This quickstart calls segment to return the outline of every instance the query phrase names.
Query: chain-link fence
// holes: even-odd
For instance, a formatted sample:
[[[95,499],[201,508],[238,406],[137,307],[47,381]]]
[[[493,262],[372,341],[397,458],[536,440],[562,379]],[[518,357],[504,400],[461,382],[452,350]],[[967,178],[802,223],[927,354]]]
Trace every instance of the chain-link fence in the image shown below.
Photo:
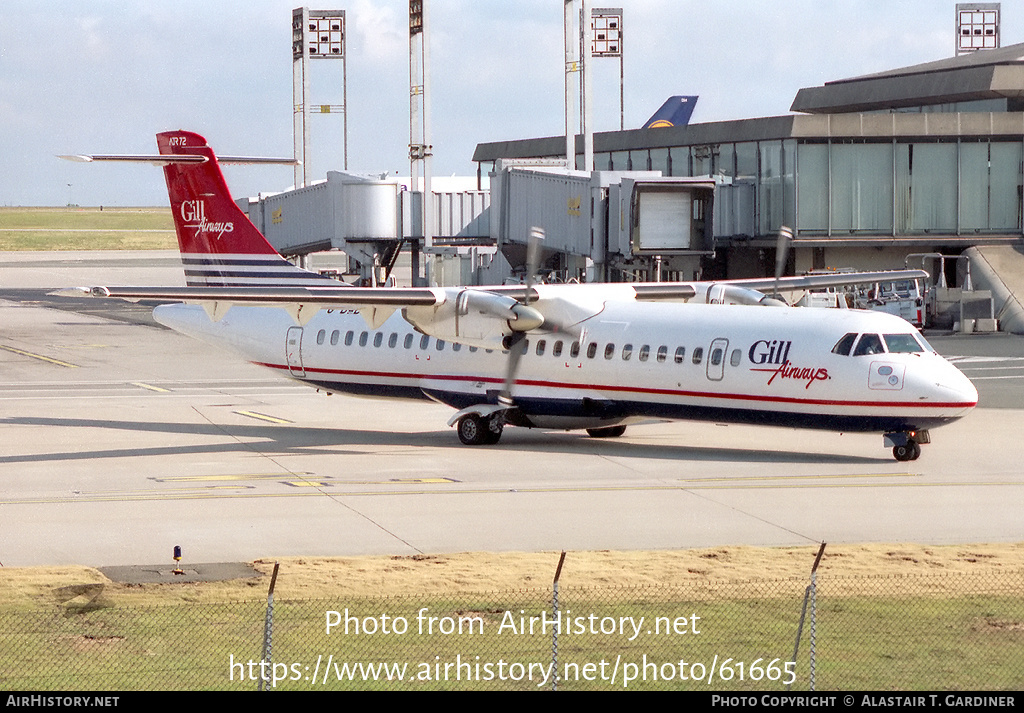
[[[100,606],[0,614],[0,690],[257,689],[261,684],[270,689],[481,690],[638,690],[663,689],[808,691],[813,675],[816,689],[881,690],[1020,689],[1024,681],[1024,571],[985,574],[875,578],[818,576],[813,614],[809,606],[800,627],[809,580],[701,581],[684,585],[631,588],[561,588],[555,608],[552,589],[366,599],[274,601],[271,655],[264,660],[267,601],[184,605],[149,609]]]

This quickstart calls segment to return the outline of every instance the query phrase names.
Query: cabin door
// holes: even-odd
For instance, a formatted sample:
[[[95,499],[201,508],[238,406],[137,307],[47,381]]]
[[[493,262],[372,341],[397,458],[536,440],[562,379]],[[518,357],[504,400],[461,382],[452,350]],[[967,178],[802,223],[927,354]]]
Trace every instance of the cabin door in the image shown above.
[[[728,339],[724,338],[715,338],[709,347],[708,354],[706,372],[708,379],[714,381],[721,381],[724,376],[724,371],[728,350]]]
[[[305,373],[302,360],[301,349],[303,330],[302,326],[292,326],[287,330],[285,347],[286,357],[286,361],[290,374],[300,378],[305,377]]]

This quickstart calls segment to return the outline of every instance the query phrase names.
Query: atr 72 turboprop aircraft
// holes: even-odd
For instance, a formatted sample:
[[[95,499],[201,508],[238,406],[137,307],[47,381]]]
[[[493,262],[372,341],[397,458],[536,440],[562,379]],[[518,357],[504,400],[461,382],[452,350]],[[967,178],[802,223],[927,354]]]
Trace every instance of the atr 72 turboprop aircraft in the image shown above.
[[[962,418],[977,404],[977,390],[962,373],[936,353],[910,323],[885,313],[791,307],[758,291],[880,280],[879,273],[692,283],[641,283],[422,288],[356,288],[296,267],[279,255],[231,199],[216,158],[203,137],[187,131],[158,133],[159,156],[78,156],[77,160],[141,160],[163,165],[187,284],[185,288],[97,287],[75,290],[106,298],[182,300],[155,308],[155,320],[179,332],[238,352],[248,360],[325,391],[380,397],[427,397],[459,410],[451,419],[463,444],[496,444],[506,425],[552,429],[585,429],[594,437],[619,437],[628,423],[653,419],[702,420],[882,434],[897,460],[916,460],[931,428]],[[921,272],[883,274],[888,279],[922,276]]]

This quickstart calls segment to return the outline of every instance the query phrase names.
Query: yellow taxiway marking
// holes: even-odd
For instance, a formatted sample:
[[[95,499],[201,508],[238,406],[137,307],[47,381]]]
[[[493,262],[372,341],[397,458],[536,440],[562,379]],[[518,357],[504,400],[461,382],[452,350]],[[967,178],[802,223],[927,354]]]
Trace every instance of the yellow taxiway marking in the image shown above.
[[[332,484],[318,480],[308,481],[294,481],[282,480],[282,484],[294,487],[331,487]]]
[[[129,382],[134,386],[156,392],[164,393],[168,393],[172,390],[164,388],[155,386],[141,382]]]
[[[279,480],[283,478],[290,478],[311,475],[315,475],[311,472],[291,472],[287,473],[267,473],[233,474],[198,476],[182,476],[162,478],[149,478],[156,482],[193,482],[216,481],[251,480]]]
[[[68,368],[78,368],[78,365],[72,364],[64,361],[18,349],[10,346],[0,345],[0,349],[17,354]]]
[[[234,413],[240,415],[277,424],[288,424],[293,423],[291,421],[251,411],[243,411],[234,411]]]

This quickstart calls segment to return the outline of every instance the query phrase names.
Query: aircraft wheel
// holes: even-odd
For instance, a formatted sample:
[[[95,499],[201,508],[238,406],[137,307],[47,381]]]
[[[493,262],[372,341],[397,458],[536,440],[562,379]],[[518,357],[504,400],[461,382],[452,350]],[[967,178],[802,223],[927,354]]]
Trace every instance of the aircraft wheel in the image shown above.
[[[626,425],[618,425],[614,426],[601,428],[594,428],[586,429],[589,436],[593,438],[616,438],[622,436],[626,430]]]
[[[457,430],[460,441],[466,445],[479,445],[487,442],[489,430],[486,421],[475,415],[469,414],[461,418],[457,424]]]
[[[919,444],[912,440],[908,440],[906,445],[893,447],[893,452],[894,458],[898,461],[904,462],[911,461],[918,459],[921,453],[921,449]]]
[[[504,424],[503,414],[498,413],[492,416],[484,421],[486,427],[483,443],[489,445],[497,444],[503,432]]]

